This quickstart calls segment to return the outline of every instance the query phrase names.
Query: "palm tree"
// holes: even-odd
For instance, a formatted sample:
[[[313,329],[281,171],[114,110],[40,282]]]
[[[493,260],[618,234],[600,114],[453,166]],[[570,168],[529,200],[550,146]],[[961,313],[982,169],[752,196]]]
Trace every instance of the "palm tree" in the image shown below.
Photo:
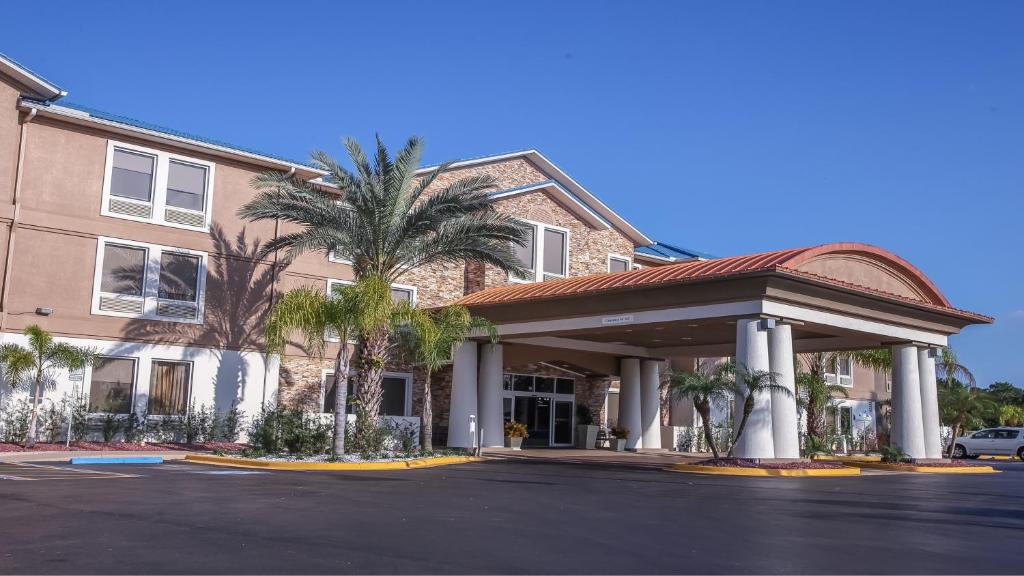
[[[424,368],[424,392],[421,413],[421,448],[426,451],[432,450],[432,374],[451,361],[455,347],[466,340],[470,333],[477,330],[486,330],[493,344],[498,340],[497,332],[493,324],[483,318],[472,316],[467,308],[456,304],[433,310],[418,310],[409,325],[410,329],[403,332],[407,337],[407,346],[415,363]]]
[[[79,370],[92,363],[94,351],[88,348],[75,346],[67,343],[55,342],[53,336],[37,325],[30,325],[23,331],[28,339],[28,347],[12,343],[0,344],[0,364],[5,378],[14,389],[28,376],[32,376],[32,407],[25,447],[32,447],[36,441],[36,428],[39,404],[41,400],[42,390],[50,370],[55,369]]]
[[[993,413],[997,408],[997,404],[987,397],[976,388],[965,386],[955,381],[950,385],[944,385],[939,388],[939,395],[940,413],[942,420],[950,425],[952,429],[952,435],[948,450],[949,456],[953,455],[956,441],[965,424],[971,421],[980,420]]]
[[[734,449],[745,429],[749,416],[753,410],[756,396],[760,394],[769,394],[776,391],[780,392],[784,396],[792,397],[792,392],[786,387],[778,383],[776,373],[762,370],[749,370],[744,366],[740,365],[735,371],[735,393],[737,398],[743,398],[743,407],[741,419],[737,428],[733,444],[726,456],[731,457]]]
[[[701,418],[704,436],[715,458],[719,458],[719,452],[711,429],[711,406],[715,403],[728,402],[735,387],[734,380],[735,366],[731,363],[725,363],[717,366],[702,364],[694,371],[677,371],[669,374],[669,392],[673,397],[690,399]]]
[[[827,434],[827,421],[828,409],[832,404],[836,396],[848,397],[847,388],[840,385],[829,383],[816,371],[798,373],[795,381],[798,392],[798,405],[804,410],[806,425],[806,449],[810,452],[817,451],[825,447]]]
[[[941,349],[936,364],[937,377],[941,380],[948,386],[952,386],[954,382],[960,382],[965,384],[972,389],[976,387],[976,379],[969,369],[959,363],[957,355],[953,349],[947,346]]]
[[[525,245],[525,227],[509,215],[497,212],[488,191],[496,186],[494,178],[484,174],[456,179],[430,194],[426,191],[451,164],[446,162],[423,176],[416,176],[422,150],[422,140],[412,137],[393,159],[378,135],[375,157],[370,161],[356,141],[347,138],[344,143],[355,170],[350,172],[324,151],[313,152],[312,164],[328,172],[324,184],[308,182],[277,172],[261,174],[252,181],[259,194],[239,210],[239,215],[252,221],[279,220],[298,226],[298,230],[276,237],[261,247],[259,257],[284,249],[290,258],[305,252],[338,253],[351,260],[356,280],[376,276],[391,284],[413,269],[429,265],[462,264],[468,261],[483,262],[515,276],[525,272],[513,251],[513,244]],[[360,415],[375,419],[380,405],[383,373],[390,350],[390,333],[383,324],[360,334]]]
[[[321,355],[326,347],[326,340],[329,335],[338,339],[339,343],[334,365],[334,437],[331,452],[336,456],[344,455],[347,408],[347,385],[350,366],[350,340],[368,331],[376,330],[379,326],[393,324],[409,318],[408,305],[396,306],[392,300],[389,284],[380,277],[370,276],[350,286],[336,286],[331,295],[314,288],[300,288],[289,291],[280,297],[270,311],[266,335],[268,352],[282,353],[292,333],[297,332],[304,338],[306,352]]]

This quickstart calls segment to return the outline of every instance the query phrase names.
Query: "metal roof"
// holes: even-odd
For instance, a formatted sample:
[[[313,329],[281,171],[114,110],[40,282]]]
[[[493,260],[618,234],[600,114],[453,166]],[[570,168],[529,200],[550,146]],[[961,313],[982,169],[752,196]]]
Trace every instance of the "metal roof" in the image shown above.
[[[634,252],[637,254],[672,260],[711,259],[715,258],[715,256],[702,252],[657,241],[649,245],[637,247]]]

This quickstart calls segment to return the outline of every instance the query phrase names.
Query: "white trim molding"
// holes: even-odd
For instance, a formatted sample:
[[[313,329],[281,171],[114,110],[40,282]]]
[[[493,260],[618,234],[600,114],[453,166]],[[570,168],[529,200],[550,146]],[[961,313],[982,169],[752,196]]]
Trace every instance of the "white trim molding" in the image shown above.
[[[544,281],[546,275],[558,279],[570,277],[571,231],[567,228],[523,218],[515,218],[520,222],[532,227],[534,231],[534,247],[533,252],[534,278],[508,276],[509,281],[517,283],[527,283]],[[565,248],[563,252],[563,273],[559,275],[544,272],[543,256],[544,252],[544,233],[547,229],[563,234],[565,238]]]

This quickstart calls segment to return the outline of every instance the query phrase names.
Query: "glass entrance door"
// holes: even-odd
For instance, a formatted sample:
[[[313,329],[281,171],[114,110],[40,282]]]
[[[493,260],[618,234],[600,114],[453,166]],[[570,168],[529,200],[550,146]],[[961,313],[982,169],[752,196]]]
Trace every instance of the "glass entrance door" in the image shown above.
[[[515,408],[515,420],[526,424],[528,436],[523,442],[523,446],[548,446],[550,442],[551,430],[551,398],[536,396],[516,396],[514,400]]]
[[[555,400],[553,414],[553,426],[552,445],[571,445],[573,441],[573,401],[567,401]]]

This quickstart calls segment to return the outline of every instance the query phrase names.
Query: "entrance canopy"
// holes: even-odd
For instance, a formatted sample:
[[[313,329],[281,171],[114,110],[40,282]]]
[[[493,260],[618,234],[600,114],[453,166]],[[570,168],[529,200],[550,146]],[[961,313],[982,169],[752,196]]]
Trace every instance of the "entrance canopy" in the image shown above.
[[[495,323],[504,342],[649,358],[729,356],[736,351],[736,320],[744,318],[773,319],[791,324],[795,352],[806,352],[862,349],[904,343],[932,346],[946,346],[948,336],[971,324],[992,323],[991,317],[956,309],[924,274],[899,256],[877,247],[856,243],[837,243],[811,247],[716,259],[691,261],[624,272],[594,275],[544,282],[496,287],[465,296],[457,302]]]

